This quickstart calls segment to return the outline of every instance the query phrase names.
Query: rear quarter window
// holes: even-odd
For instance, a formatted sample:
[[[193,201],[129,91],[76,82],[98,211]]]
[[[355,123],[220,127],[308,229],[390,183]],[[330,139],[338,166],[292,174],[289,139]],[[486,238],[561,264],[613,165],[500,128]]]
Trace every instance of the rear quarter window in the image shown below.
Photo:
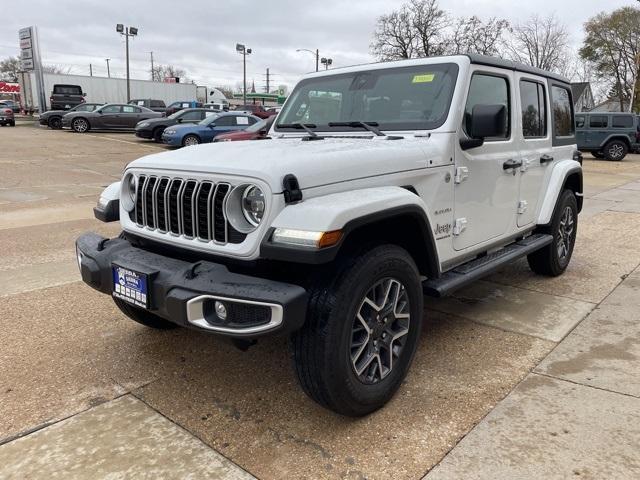
[[[64,85],[55,85],[52,91],[56,94],[79,95],[82,95],[82,89],[80,86]]]
[[[632,128],[633,126],[633,118],[631,115],[625,116],[619,116],[615,115],[617,116],[612,116],[612,127],[617,128]]]
[[[572,136],[574,132],[573,111],[572,112],[571,95],[568,89],[564,87],[556,85],[552,85],[552,101],[553,119],[554,126],[553,130],[556,137],[565,137]]]

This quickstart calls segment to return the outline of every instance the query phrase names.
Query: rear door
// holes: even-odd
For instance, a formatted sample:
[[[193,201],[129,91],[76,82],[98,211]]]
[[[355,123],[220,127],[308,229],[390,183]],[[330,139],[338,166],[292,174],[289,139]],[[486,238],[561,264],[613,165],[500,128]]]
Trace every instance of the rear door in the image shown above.
[[[547,84],[544,78],[518,72],[515,74],[519,91],[518,102],[520,114],[518,124],[517,134],[519,139],[522,164],[520,168],[519,196],[517,208],[517,226],[521,227],[531,224],[535,221],[538,204],[547,170],[550,171],[555,160],[553,156],[549,123],[549,97],[547,89]]]
[[[122,107],[122,113],[119,118],[119,123],[118,121],[119,128],[134,128],[137,123],[142,117],[142,111],[139,107],[131,105],[126,105]]]

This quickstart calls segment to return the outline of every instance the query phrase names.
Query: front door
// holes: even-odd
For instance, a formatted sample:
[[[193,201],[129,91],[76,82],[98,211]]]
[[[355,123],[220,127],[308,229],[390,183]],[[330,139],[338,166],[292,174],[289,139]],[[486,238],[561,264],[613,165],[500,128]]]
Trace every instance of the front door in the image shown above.
[[[516,73],[515,77],[519,87],[518,108],[520,115],[516,135],[520,142],[522,166],[519,175],[520,185],[517,212],[517,226],[521,227],[531,224],[535,221],[538,205],[546,175],[550,175],[551,168],[556,160],[553,156],[549,117],[549,96],[546,79],[528,74]]]
[[[463,250],[493,239],[505,236],[514,230],[518,193],[518,168],[508,168],[519,161],[518,139],[514,131],[515,126],[513,107],[516,103],[513,73],[487,67],[478,67],[473,73],[468,91],[463,121],[458,133],[459,138],[467,138],[468,125],[474,105],[505,105],[508,117],[506,130],[497,138],[486,138],[482,146],[465,150],[456,141],[454,206],[453,245],[455,250]]]
[[[108,105],[100,110],[101,114],[99,119],[101,123],[101,126],[108,128],[117,128],[122,107],[119,105]]]

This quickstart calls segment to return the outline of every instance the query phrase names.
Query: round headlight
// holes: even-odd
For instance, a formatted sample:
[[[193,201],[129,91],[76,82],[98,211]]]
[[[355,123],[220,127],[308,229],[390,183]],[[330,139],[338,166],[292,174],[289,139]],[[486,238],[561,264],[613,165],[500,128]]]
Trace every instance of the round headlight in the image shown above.
[[[227,219],[233,228],[239,232],[247,234],[255,231],[262,220],[266,209],[266,201],[264,193],[258,186],[251,184],[242,184],[233,188],[227,197],[225,203],[225,210]]]
[[[252,225],[256,227],[259,225],[263,217],[265,209],[265,198],[261,189],[256,186],[248,186],[244,191],[242,197],[242,211],[247,221]]]
[[[135,208],[136,193],[137,181],[135,175],[131,174],[127,174],[123,180],[122,185],[122,192],[121,201],[123,206],[126,211],[130,212]]]

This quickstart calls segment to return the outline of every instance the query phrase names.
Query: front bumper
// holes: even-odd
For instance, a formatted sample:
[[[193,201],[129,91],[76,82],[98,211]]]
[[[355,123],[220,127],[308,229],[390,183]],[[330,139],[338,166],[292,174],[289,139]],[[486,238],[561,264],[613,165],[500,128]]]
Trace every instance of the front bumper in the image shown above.
[[[94,233],[87,233],[77,239],[76,244],[79,265],[83,281],[100,292],[111,295],[114,288],[112,268],[114,264],[146,274],[149,282],[148,289],[150,298],[149,311],[176,324],[234,338],[254,338],[269,334],[290,332],[299,329],[304,322],[307,303],[307,291],[299,286],[230,272],[224,265],[206,261],[192,263],[164,256],[134,247],[128,240],[119,238],[107,239]],[[225,303],[231,315],[223,323],[212,311],[212,306],[216,300]]]
[[[135,131],[135,135],[140,138],[147,139],[152,139],[153,137],[153,131],[149,129],[136,129]]]
[[[168,135],[163,133],[163,134],[161,138],[163,143],[167,145],[174,146],[181,146],[182,144],[182,137],[176,136],[178,135],[172,134]]]
[[[40,117],[39,120],[39,124],[45,126],[49,125],[48,124],[48,117]]]

